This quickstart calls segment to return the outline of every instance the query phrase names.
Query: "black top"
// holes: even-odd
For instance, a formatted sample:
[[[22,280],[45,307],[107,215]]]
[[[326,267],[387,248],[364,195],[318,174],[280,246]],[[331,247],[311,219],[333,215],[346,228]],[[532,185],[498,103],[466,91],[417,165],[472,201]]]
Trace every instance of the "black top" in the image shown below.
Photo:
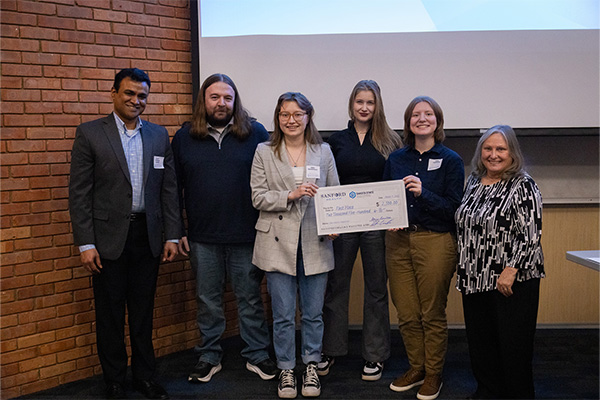
[[[374,148],[371,141],[372,135],[371,129],[368,131],[361,146],[353,121],[348,121],[348,128],[337,132],[330,136],[328,140],[335,159],[341,185],[350,184],[376,182],[382,180],[385,161],[385,157]]]

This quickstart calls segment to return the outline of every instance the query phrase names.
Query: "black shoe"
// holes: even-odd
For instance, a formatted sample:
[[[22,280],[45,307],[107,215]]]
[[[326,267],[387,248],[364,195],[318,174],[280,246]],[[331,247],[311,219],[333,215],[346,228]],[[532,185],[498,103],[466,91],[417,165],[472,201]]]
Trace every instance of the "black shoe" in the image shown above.
[[[321,355],[321,360],[317,365],[317,374],[320,376],[324,376],[328,375],[331,367],[334,363],[335,361],[334,357],[328,355],[322,354]]]
[[[106,394],[106,398],[109,399],[125,399],[126,397],[125,391],[122,384],[121,384],[117,382],[110,382],[112,383],[107,383]]]
[[[362,380],[369,381],[375,381],[380,379],[382,375],[383,367],[383,362],[372,362],[366,361],[363,367],[362,374]]]
[[[316,397],[320,396],[321,390],[320,380],[319,380],[317,362],[309,362],[303,374],[303,379],[302,388],[301,392],[303,397]]]
[[[246,363],[246,368],[250,371],[255,373],[259,375],[261,379],[266,380],[270,380],[276,377],[279,372],[279,370],[274,362],[269,358],[268,358],[256,364],[253,364],[249,362]]]
[[[188,377],[188,381],[195,383],[201,382],[205,383],[210,381],[213,375],[220,371],[222,367],[220,363],[218,365],[214,365],[202,360],[199,360],[195,367],[190,373]]]
[[[169,396],[162,386],[150,380],[133,380],[133,388],[142,394],[149,399],[157,399],[164,400],[169,399]]]
[[[278,388],[278,397],[281,398],[292,398],[292,399],[297,397],[297,385],[296,378],[292,369],[285,369],[280,372]]]

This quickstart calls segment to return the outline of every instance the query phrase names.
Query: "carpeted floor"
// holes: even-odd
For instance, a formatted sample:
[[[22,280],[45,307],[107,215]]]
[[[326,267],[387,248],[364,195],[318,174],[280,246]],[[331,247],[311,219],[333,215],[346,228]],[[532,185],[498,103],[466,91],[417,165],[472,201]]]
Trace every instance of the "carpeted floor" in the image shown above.
[[[537,399],[599,399],[599,331],[595,329],[541,329],[537,331],[534,364]],[[243,344],[239,336],[223,340],[224,353],[223,370],[214,376],[211,382],[203,384],[191,384],[187,382],[187,374],[197,361],[197,356],[192,349],[160,358],[157,381],[163,385],[173,399],[277,399],[277,380],[266,382],[245,369],[245,362],[239,354]],[[338,358],[329,375],[321,379],[322,387],[321,399],[416,399],[416,388],[400,394],[392,391],[387,386],[408,367],[400,334],[395,329],[392,333],[392,357],[386,362],[382,380],[367,383],[359,378],[363,362],[360,355],[360,341],[361,331],[350,331],[350,352],[348,356]],[[475,383],[470,371],[468,352],[464,330],[450,329],[449,346],[444,375],[444,385],[439,399],[465,399],[475,390]],[[103,399],[104,387],[102,377],[98,376],[22,397],[19,399]],[[128,397],[134,399],[144,398],[127,386]]]

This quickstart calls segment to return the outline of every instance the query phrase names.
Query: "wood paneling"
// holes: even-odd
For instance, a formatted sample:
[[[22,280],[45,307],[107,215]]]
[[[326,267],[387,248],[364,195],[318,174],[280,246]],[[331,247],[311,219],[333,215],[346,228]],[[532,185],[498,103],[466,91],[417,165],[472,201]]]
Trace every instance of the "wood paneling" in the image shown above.
[[[573,250],[600,250],[599,224],[600,214],[598,206],[544,206],[542,244],[544,250],[546,278],[542,279],[538,323],[542,325],[599,325],[599,272],[566,260],[566,252]],[[352,286],[349,315],[351,325],[362,325],[363,274],[360,256],[356,262],[352,279]],[[454,288],[455,281],[454,277],[449,294],[447,312],[449,325],[463,325],[461,294]],[[396,311],[390,300],[390,317],[392,325],[397,323]]]

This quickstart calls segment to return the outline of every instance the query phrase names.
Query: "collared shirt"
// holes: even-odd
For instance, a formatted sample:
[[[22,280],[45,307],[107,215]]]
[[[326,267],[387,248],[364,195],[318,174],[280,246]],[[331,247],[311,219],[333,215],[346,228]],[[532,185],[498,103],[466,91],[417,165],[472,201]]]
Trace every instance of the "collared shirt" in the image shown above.
[[[141,134],[142,122],[139,116],[136,126],[133,130],[128,130],[124,122],[118,117],[116,113],[113,113],[120,136],[123,149],[126,158],[129,171],[132,188],[132,212],[144,212],[145,208],[144,198],[143,177],[143,146]]]
[[[406,196],[409,224],[419,224],[426,229],[436,232],[455,232],[454,214],[462,199],[464,180],[464,168],[463,161],[457,153],[437,142],[429,151],[421,153],[412,146],[406,146],[392,153],[385,164],[383,180],[398,180],[410,175],[418,177],[422,183],[422,194],[416,198],[411,191],[406,190]]]
[[[230,132],[231,128],[233,125],[233,116],[224,128],[217,128],[212,126],[210,123],[207,123],[207,126],[209,134],[212,137],[216,140],[219,146],[220,150],[223,138]]]

